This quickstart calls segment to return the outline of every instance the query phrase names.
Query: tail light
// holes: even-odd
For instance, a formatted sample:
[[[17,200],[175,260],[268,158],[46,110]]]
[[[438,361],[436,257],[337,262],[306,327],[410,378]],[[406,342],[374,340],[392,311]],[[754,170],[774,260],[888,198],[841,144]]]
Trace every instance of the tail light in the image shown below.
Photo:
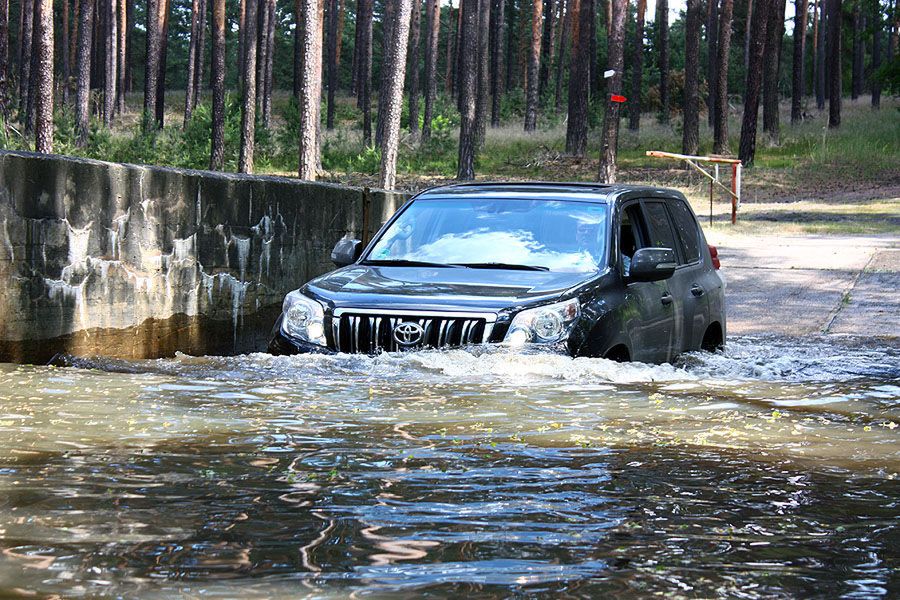
[[[720,264],[720,260],[718,256],[718,252],[716,247],[712,245],[708,245],[712,261],[712,264],[715,270],[719,270],[721,265]]]

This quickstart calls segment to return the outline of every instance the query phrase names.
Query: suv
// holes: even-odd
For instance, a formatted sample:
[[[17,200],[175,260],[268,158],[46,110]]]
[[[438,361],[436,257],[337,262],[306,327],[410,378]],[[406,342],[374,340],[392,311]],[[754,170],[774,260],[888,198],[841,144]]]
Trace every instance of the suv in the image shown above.
[[[365,353],[495,343],[517,346],[537,344],[562,346],[572,355],[662,363],[684,351],[721,348],[726,340],[724,287],[715,248],[707,245],[698,221],[682,193],[668,189],[618,185],[542,183],[475,183],[432,188],[413,197],[382,228],[365,248],[360,240],[341,239],[330,256],[340,269],[314,279],[287,295],[269,346],[270,353],[331,352]]]

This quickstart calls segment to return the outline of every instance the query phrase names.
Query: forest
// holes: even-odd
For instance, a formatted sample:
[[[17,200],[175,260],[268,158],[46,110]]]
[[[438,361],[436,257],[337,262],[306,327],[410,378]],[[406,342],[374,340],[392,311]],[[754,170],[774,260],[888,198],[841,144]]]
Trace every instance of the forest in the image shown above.
[[[417,186],[432,179],[490,177],[616,181],[624,158],[640,180],[644,149],[738,156],[745,165],[787,163],[816,152],[847,157],[847,146],[813,147],[826,129],[839,136],[848,103],[860,117],[843,138],[849,146],[878,129],[880,105],[900,93],[898,43],[900,0],[687,0],[683,8],[658,0],[649,12],[647,0],[293,0],[0,0],[0,134],[4,148],[63,153],[112,160],[231,171],[292,174],[304,179],[372,183],[385,189]],[[890,171],[896,155],[896,106],[891,105],[884,161],[858,156],[876,178]]]

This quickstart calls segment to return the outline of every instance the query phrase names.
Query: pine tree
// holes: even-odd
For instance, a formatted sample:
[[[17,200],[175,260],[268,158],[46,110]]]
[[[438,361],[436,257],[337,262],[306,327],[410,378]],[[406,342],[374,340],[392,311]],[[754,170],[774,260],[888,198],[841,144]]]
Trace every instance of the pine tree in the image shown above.
[[[211,70],[212,98],[211,158],[210,165],[210,170],[222,170],[224,166],[224,136],[225,112],[225,0],[211,0],[212,4],[212,66]]]
[[[431,131],[437,87],[436,77],[439,46],[440,16],[441,5],[440,0],[426,0],[426,36],[425,59],[425,93],[422,135],[423,141],[431,138]]]
[[[307,180],[316,180],[319,158],[319,129],[321,94],[322,54],[323,34],[319,17],[321,0],[301,0],[302,37],[301,42],[300,114],[299,159],[299,178]]]
[[[660,74],[659,89],[661,110],[659,118],[661,123],[668,123],[670,112],[670,94],[669,87],[670,75],[669,71],[670,67],[669,59],[668,0],[658,0],[656,16],[658,68]]]
[[[536,131],[539,96],[539,82],[541,38],[541,23],[543,7],[542,0],[534,0],[532,16],[530,56],[528,66],[526,88],[526,105],[524,131]]]
[[[245,0],[245,8],[244,21],[246,30],[241,36],[244,45],[242,70],[244,74],[244,82],[242,92],[241,138],[239,154],[238,171],[244,173],[252,173],[254,166],[255,136],[256,109],[257,101],[256,95],[257,89],[256,81],[257,73],[257,15],[259,8],[259,0]]]
[[[687,0],[687,9],[685,25],[685,70],[683,120],[682,153],[690,155],[697,155],[699,150],[699,62],[700,32],[700,0]]]
[[[54,93],[54,33],[53,0],[36,0],[34,15],[36,69],[34,74],[35,120],[35,151],[41,153],[52,153],[54,128],[53,121]]]
[[[714,135],[714,154],[724,154],[728,152],[728,116],[729,112],[728,91],[729,60],[731,48],[733,9],[734,0],[722,0],[719,27],[719,38],[717,46],[717,75],[719,79],[716,89]]]
[[[611,16],[610,31],[608,39],[608,68],[614,70],[614,74],[609,80],[608,88],[609,96],[606,105],[606,110],[603,123],[598,180],[604,183],[615,183],[616,179],[617,144],[618,140],[620,103],[612,101],[612,96],[621,94],[623,87],[625,21],[627,9],[627,0],[611,0]]]
[[[750,61],[747,77],[743,116],[740,138],[739,151],[739,158],[746,167],[752,166],[754,160],[756,145],[758,112],[761,88],[767,29],[773,0],[756,0],[753,12],[753,20],[750,27]]]
[[[75,112],[77,137],[76,142],[77,147],[85,147],[88,141],[90,126],[90,76],[92,59],[91,55],[94,14],[94,0],[79,0],[79,36],[77,48]]]
[[[395,22],[393,26],[386,67],[392,72],[391,85],[386,94],[386,104],[384,112],[384,122],[380,177],[380,185],[383,189],[391,190],[395,188],[404,84],[413,0],[397,0],[395,11]],[[416,12],[420,8],[419,1],[415,0]]]
[[[409,66],[408,70],[409,82],[409,129],[411,134],[417,135],[419,131],[419,105],[420,91],[419,68],[420,27],[421,13],[421,0],[412,0],[409,42]]]
[[[460,69],[462,77],[462,84],[459,90],[462,108],[461,115],[457,179],[462,180],[473,180],[475,175],[476,129],[477,63],[478,0],[460,0],[463,17],[462,28],[462,44],[458,51],[461,60]],[[539,52],[540,35],[538,29],[537,42]],[[535,67],[534,72],[536,85],[537,70]],[[540,0],[536,0],[536,5],[540,4]]]
[[[805,85],[805,75],[804,71],[805,61],[805,50],[808,8],[808,0],[795,0],[795,19],[793,35],[792,91],[791,104],[791,123],[796,124],[802,120],[802,101]]]
[[[632,62],[632,86],[629,110],[629,129],[633,131],[639,131],[640,126],[643,67],[644,43],[644,24],[647,0],[637,0],[637,9],[634,48],[634,56]]]
[[[833,128],[840,127],[841,121],[842,89],[841,44],[842,0],[827,0],[829,6],[828,17],[828,27],[826,44],[828,57],[827,72],[828,83],[827,87],[829,102],[829,118],[828,127]]]

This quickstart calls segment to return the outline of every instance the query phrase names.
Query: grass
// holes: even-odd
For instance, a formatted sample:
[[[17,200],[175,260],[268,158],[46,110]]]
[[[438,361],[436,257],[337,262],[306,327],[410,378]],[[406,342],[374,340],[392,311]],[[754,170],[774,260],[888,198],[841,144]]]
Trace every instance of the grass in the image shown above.
[[[776,140],[759,131],[755,166],[745,171],[741,217],[737,229],[762,232],[895,234],[900,228],[900,168],[900,99],[883,98],[881,111],[873,111],[866,96],[854,102],[845,99],[841,128],[827,129],[827,115],[807,106],[808,119],[795,126],[790,125],[787,102],[781,108],[781,136]],[[166,128],[146,135],[139,130],[141,95],[128,97],[128,110],[110,131],[95,123],[87,149],[74,147],[74,120],[64,111],[56,117],[56,151],[63,153],[117,161],[204,169],[208,164],[210,112],[206,97],[186,130],[182,131],[183,92],[167,94]],[[488,129],[484,146],[477,159],[478,179],[595,181],[599,151],[599,127],[591,130],[586,158],[577,158],[565,155],[565,116],[544,110],[536,132],[523,132],[521,94],[512,94],[503,101],[501,127]],[[681,151],[680,117],[674,117],[669,124],[660,124],[653,114],[642,115],[640,133],[630,131],[624,118],[621,127],[618,164],[620,181],[674,187],[687,194],[699,214],[709,214],[707,180],[675,163],[646,157],[647,149]],[[450,98],[439,98],[431,141],[423,143],[408,134],[405,105],[398,165],[398,187],[412,191],[455,179],[459,117]],[[362,185],[376,185],[381,153],[362,144],[361,117],[353,98],[343,96],[336,103],[336,128],[322,133],[323,180]],[[273,98],[273,122],[269,130],[257,128],[256,172],[292,176],[296,173],[299,120],[296,104],[287,92]],[[236,170],[239,141],[240,110],[237,96],[229,95],[226,122],[226,170]],[[728,222],[730,207],[723,195],[718,195],[714,207],[714,228]],[[731,148],[736,148],[740,131],[739,106],[730,115]],[[9,148],[29,148],[14,126],[2,145]],[[701,153],[711,152],[711,132],[701,118]]]

